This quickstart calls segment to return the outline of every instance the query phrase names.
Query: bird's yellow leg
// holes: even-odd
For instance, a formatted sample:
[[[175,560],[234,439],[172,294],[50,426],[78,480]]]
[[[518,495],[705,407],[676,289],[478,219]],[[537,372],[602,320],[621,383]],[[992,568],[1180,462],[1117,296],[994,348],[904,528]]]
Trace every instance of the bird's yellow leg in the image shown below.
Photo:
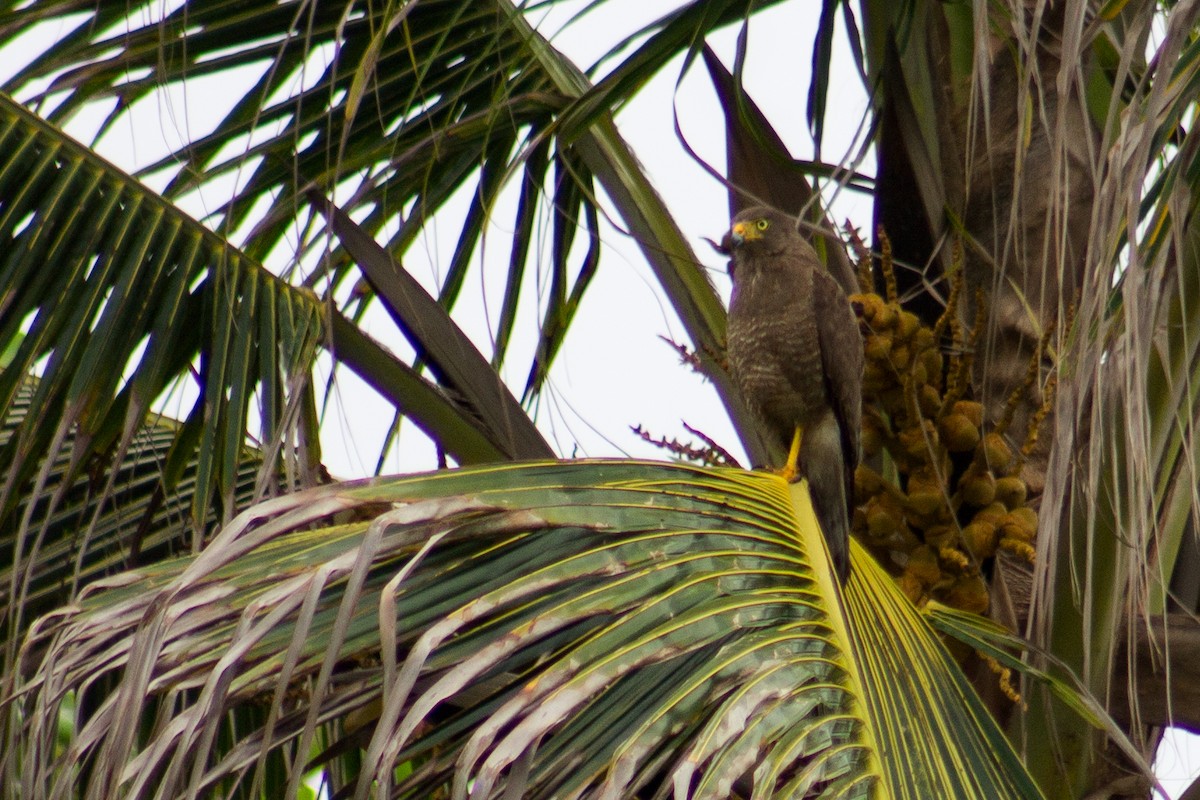
[[[791,483],[799,476],[798,462],[801,444],[803,436],[803,425],[796,425],[788,456],[786,462],[779,472],[786,482]]]

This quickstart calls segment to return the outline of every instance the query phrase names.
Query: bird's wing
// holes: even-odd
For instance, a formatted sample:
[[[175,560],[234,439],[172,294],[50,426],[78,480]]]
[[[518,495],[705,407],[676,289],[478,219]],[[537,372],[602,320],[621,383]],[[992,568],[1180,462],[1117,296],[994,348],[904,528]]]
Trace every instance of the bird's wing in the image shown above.
[[[863,346],[858,322],[847,298],[835,280],[825,272],[818,270],[813,273],[813,305],[827,394],[840,427],[846,463],[851,474],[860,457],[861,439],[861,411],[863,360]]]

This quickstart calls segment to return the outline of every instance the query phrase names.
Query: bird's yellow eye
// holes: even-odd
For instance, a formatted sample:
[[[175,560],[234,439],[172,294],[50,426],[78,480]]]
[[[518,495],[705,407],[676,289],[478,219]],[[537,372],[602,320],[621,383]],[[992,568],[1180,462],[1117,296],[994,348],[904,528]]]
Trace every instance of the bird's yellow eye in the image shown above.
[[[758,219],[755,224],[758,230],[764,231],[770,226],[770,221],[766,219]]]

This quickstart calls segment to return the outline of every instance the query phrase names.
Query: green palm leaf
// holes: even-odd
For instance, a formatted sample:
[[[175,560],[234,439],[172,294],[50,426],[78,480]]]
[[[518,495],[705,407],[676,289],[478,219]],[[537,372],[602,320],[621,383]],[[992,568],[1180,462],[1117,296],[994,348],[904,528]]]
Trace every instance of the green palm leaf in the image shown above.
[[[22,631],[9,625],[25,623],[70,601],[79,588],[102,576],[140,564],[186,552],[191,542],[187,520],[197,492],[197,460],[194,456],[169,488],[163,480],[163,468],[180,433],[181,425],[171,420],[158,420],[137,430],[127,445],[123,461],[105,465],[98,455],[74,482],[67,481],[75,440],[70,435],[48,472],[45,492],[22,499],[23,524],[0,527],[0,595],[5,597],[6,618],[0,622],[0,640],[14,651]],[[31,378],[20,386],[0,429],[0,442],[10,442],[15,434],[37,420],[31,403],[39,382]],[[261,454],[246,449],[241,455],[234,492],[234,505],[240,509],[251,505],[262,490],[258,483],[263,460]]]
[[[6,98],[0,97],[0,121],[5,139],[0,165],[0,228],[9,243],[0,278],[7,291],[0,314],[0,341],[18,343],[0,379],[0,405],[8,409],[35,367],[41,376],[30,402],[40,411],[14,430],[0,455],[8,468],[0,498],[0,519],[9,520],[29,480],[46,483],[38,464],[60,452],[69,433],[75,436],[66,477],[71,480],[94,454],[115,451],[119,459],[152,404],[182,376],[197,373],[200,392],[162,469],[169,487],[193,450],[199,451],[198,480],[216,491],[197,495],[190,514],[192,525],[202,531],[214,499],[229,517],[233,512],[231,500],[252,394],[261,394],[263,440],[280,442],[282,428],[294,423],[300,393],[286,383],[306,373],[322,331],[321,310],[314,295],[282,284],[223,241],[120,172]]]
[[[285,448],[305,401],[308,372],[323,330],[321,308],[313,293],[289,287],[135,181],[6,98],[0,96],[0,234],[7,243],[0,274],[5,293],[0,308],[0,335],[9,356],[0,377],[0,408],[4,409],[5,435],[0,443],[0,531],[7,579],[1,589],[8,631],[17,630],[24,597],[39,593],[35,576],[49,567],[38,559],[71,559],[51,552],[63,543],[64,515],[78,513],[81,490],[91,513],[104,516],[125,487],[117,477],[132,468],[149,484],[139,496],[187,498],[173,535],[196,547],[212,520],[232,517],[240,503],[278,488],[278,471],[285,461],[309,469],[319,454],[311,448],[298,460]],[[245,485],[247,419],[256,396],[263,440],[277,443],[258,462],[257,482]],[[155,402],[171,391],[181,392],[186,418],[180,425],[146,429]],[[114,540],[95,540],[97,516],[71,532],[80,561],[89,544],[107,548]],[[150,502],[140,520],[128,519],[123,534],[128,548],[161,508]],[[58,572],[58,579],[77,583],[80,575]]]
[[[505,458],[495,423],[490,428],[461,401],[429,382],[304,289],[289,285],[151,191],[4,96],[0,98],[0,233],[8,243],[0,270],[0,340],[5,344],[0,384],[0,566],[0,596],[5,664],[12,660],[21,630],[35,614],[70,600],[80,585],[141,560],[197,548],[212,526],[260,498],[296,485],[311,485],[320,475],[316,412],[309,381],[319,344],[328,343],[345,364],[378,388],[462,464]],[[182,422],[164,419],[156,410],[176,396],[185,416]],[[255,414],[262,451],[249,446],[247,437]],[[537,437],[527,417],[522,419],[528,436]]]
[[[160,18],[124,3],[62,3],[53,12],[88,14],[87,21],[57,41],[0,89],[47,106],[50,120],[63,121],[93,102],[117,102],[109,122],[161,87],[242,67],[264,70],[210,134],[196,138],[144,171],[176,170],[164,194],[171,199],[235,175],[240,189],[214,215],[222,230],[238,232],[245,253],[262,261],[294,230],[304,231],[303,247],[320,247],[319,223],[304,194],[312,188],[333,199],[400,262],[428,219],[457,194],[471,199],[437,299],[448,309],[454,306],[488,219],[514,234],[491,361],[501,365],[513,332],[523,279],[540,220],[548,218],[552,278],[525,395],[539,391],[597,265],[599,190],[604,190],[618,219],[637,242],[684,324],[707,373],[746,433],[752,429],[726,375],[711,356],[722,348],[724,313],[700,263],[615,126],[610,111],[632,96],[647,78],[682,51],[698,54],[705,33],[743,18],[764,4],[740,0],[689,2],[645,29],[646,39],[595,88],[580,69],[551,46],[526,18],[524,6],[503,0],[481,3],[456,0],[375,6],[347,15],[339,4],[241,3],[233,14],[226,3],[196,0]],[[338,248],[307,281],[313,286],[330,276],[331,295],[351,273],[352,259]],[[37,15],[14,11],[0,15],[0,45],[15,38]],[[519,182],[522,198],[510,218],[498,195],[510,183]],[[571,256],[578,229],[588,237],[587,253]],[[252,134],[254,142],[230,155],[229,143]],[[306,76],[303,90],[290,94],[286,89]]]
[[[247,792],[274,758],[297,765],[316,748],[318,765],[359,751],[361,771],[345,777],[351,796],[427,797],[450,784],[457,795],[629,797],[681,791],[692,797],[868,797],[1031,797],[1041,796],[936,637],[887,577],[859,550],[849,584],[837,588],[805,494],[770,475],[627,461],[504,466],[328,486],[270,501],[233,521],[201,555],[154,565],[95,584],[76,608],[44,621],[28,644],[14,707],[25,744],[21,790],[32,798],[85,777],[89,792],[130,797]],[[65,750],[55,755],[54,707],[72,689],[93,699]],[[97,647],[109,655],[97,674]],[[120,721],[144,719],[140,731]]]

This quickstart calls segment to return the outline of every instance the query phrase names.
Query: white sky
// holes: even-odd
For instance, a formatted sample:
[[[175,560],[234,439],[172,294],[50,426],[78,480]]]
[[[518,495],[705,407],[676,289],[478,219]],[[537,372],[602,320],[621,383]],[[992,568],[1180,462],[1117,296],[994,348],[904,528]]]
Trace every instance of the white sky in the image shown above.
[[[638,423],[657,436],[690,438],[680,422],[700,428],[740,458],[743,454],[714,390],[684,365],[660,336],[687,343],[675,314],[659,300],[656,281],[631,239],[606,225],[602,263],[552,370],[549,387],[536,409],[536,419],[560,455],[664,457],[629,431]],[[726,190],[687,155],[675,134],[675,117],[691,148],[719,170],[724,171],[723,121],[704,67],[698,61],[684,77],[677,59],[620,112],[617,121],[724,298],[730,288],[722,260],[701,238],[718,239],[728,225]],[[805,113],[810,48],[820,4],[791,2],[760,12],[751,23],[744,85],[797,158],[813,157]],[[98,148],[106,157],[130,171],[153,161],[197,132],[206,132],[233,98],[225,78],[196,82],[135,109],[135,114],[105,137]],[[372,473],[391,414],[390,406],[346,370],[339,370],[332,413],[323,428],[324,461],[335,475],[349,478]],[[582,1],[541,20],[540,29],[581,66],[588,66],[614,42],[676,6],[671,0],[611,3],[556,34]],[[508,257],[508,212],[501,211],[482,247],[483,269],[473,269],[454,317],[489,356]],[[825,160],[839,161],[857,134],[868,101],[852,67],[834,69],[848,80],[831,88],[826,123]],[[410,250],[405,266],[434,291],[458,234],[453,209]],[[1200,739],[1170,734],[1159,751],[1158,773],[1169,797],[1177,797],[1200,772]],[[385,461],[385,472],[408,472],[436,466],[432,445],[413,426],[404,423],[399,444]],[[534,316],[526,316],[515,332],[504,376],[516,394],[523,387],[535,340]],[[846,192],[833,200],[833,218],[870,230],[870,200]],[[411,353],[388,317],[375,307],[365,327],[405,358]],[[720,31],[707,39],[728,66],[733,64],[737,27]],[[0,79],[11,74],[23,60],[24,47],[0,50]],[[225,199],[210,192],[190,199],[187,210],[199,216]],[[69,129],[86,142],[101,116],[76,119]],[[538,294],[537,275],[530,274],[521,309],[531,315]],[[850,64],[843,37],[837,36],[834,63]],[[31,40],[54,35],[54,29],[31,30]]]

